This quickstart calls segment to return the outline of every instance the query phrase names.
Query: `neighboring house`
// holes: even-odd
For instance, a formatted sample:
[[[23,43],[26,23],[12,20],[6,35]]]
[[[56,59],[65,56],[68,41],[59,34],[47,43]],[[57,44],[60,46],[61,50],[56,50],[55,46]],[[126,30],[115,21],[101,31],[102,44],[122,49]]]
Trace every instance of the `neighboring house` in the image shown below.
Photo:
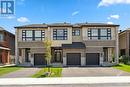
[[[130,29],[126,29],[128,30],[121,31],[119,34],[119,46],[120,56],[125,55],[130,56]]]
[[[0,28],[0,64],[6,64],[15,63],[13,62],[15,58],[14,59],[15,55],[15,35],[5,30],[1,27]]]
[[[44,56],[45,50],[43,42],[46,37],[52,41],[52,64],[57,64],[59,63],[64,65],[62,66],[109,66],[114,64],[118,64],[118,29],[119,25],[110,24],[96,23],[84,23],[72,24],[74,25],[67,23],[55,23],[53,24],[34,24],[22,26],[18,26],[14,28],[16,28],[16,64],[30,65],[34,66],[37,65],[46,65],[46,64]]]

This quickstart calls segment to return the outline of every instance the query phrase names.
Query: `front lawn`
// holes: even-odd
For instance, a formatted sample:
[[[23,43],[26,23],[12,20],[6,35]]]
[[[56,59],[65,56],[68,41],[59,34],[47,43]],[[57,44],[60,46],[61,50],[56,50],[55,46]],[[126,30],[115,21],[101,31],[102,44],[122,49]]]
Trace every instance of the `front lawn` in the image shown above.
[[[13,72],[17,70],[21,69],[21,67],[11,66],[7,66],[9,67],[0,67],[0,76],[1,76],[8,73]]]
[[[128,72],[130,72],[130,65],[120,64],[112,67],[118,69]]]
[[[51,73],[50,76],[45,75],[46,72],[47,74],[48,68],[44,68],[42,69],[37,73],[32,76],[34,78],[38,78],[51,77],[61,77],[62,75],[62,68],[52,67],[50,69]]]

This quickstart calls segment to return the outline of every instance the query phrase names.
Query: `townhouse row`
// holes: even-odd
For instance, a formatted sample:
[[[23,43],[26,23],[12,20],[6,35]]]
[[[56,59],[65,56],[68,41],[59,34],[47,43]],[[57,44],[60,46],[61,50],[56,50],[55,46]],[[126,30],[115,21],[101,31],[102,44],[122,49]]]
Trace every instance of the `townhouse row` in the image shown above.
[[[79,23],[75,24],[65,23],[54,23],[52,24],[33,24],[21,26],[16,26],[15,29],[16,30],[15,35],[15,40],[16,41],[12,40],[8,42],[15,42],[15,63],[18,65],[30,66],[45,65],[46,65],[45,54],[46,50],[45,49],[44,42],[46,38],[48,39],[52,42],[51,49],[52,56],[51,63],[55,65],[59,64],[65,66],[110,66],[118,64],[119,54],[120,53],[124,52],[124,48],[122,48],[124,46],[124,38],[127,39],[127,37],[123,37],[124,34],[122,31],[119,36],[118,35],[118,31],[119,25],[112,24],[96,23]],[[14,52],[14,50],[9,47],[6,48],[10,49],[12,50],[7,50],[9,52],[12,51]],[[0,56],[1,60],[3,61],[3,56]],[[3,38],[2,34],[1,32],[0,38]],[[14,44],[12,44],[11,48],[14,48]],[[8,57],[8,62],[9,64],[10,57]],[[6,50],[6,49],[1,48],[2,50]],[[120,44],[119,45],[119,41],[121,42],[121,44]],[[121,39],[123,38],[123,42]],[[121,45],[121,49],[119,47]],[[118,36],[119,38],[119,40],[118,41]],[[5,62],[1,62],[4,63],[6,63]],[[125,35],[128,36],[130,35]],[[127,53],[130,51],[126,52]]]
[[[95,23],[80,23],[72,25],[68,23],[55,23],[53,24],[35,24],[15,27],[16,29],[16,44],[16,54],[15,52],[16,58],[16,64],[22,64],[35,66],[36,65],[46,65],[46,63],[44,58],[45,50],[44,43],[45,38],[48,38],[52,43],[51,47],[52,53],[52,61],[51,59],[52,64],[61,64],[64,66],[106,66],[114,64],[118,64],[118,29],[119,25],[115,25]]]

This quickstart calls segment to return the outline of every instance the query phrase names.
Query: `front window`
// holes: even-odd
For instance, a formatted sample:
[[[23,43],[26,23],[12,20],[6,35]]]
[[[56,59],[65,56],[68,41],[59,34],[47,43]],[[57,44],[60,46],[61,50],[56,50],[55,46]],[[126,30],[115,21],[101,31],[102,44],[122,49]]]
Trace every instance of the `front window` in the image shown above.
[[[67,29],[54,29],[53,32],[53,40],[67,40]]]
[[[0,34],[0,41],[3,41],[3,34]]]
[[[72,31],[72,35],[75,36],[80,36],[80,30],[79,29],[75,29]]]
[[[45,36],[45,32],[41,30],[37,30],[36,32],[35,30],[35,34],[34,37],[35,35],[34,39],[37,41],[44,40]]]
[[[22,33],[22,40],[25,41],[39,41],[44,40],[45,36],[45,31],[43,30],[23,30]]]
[[[26,35],[23,35],[23,40],[32,41],[33,39],[33,31],[32,30],[28,30],[23,33]]]
[[[111,29],[106,29],[100,28],[102,29],[88,29],[88,38],[94,40],[110,40],[111,38]]]

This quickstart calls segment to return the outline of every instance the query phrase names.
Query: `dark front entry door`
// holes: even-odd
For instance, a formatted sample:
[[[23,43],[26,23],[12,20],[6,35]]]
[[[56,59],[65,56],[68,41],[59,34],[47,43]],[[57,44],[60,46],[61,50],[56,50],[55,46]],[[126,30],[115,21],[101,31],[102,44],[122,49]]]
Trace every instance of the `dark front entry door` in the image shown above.
[[[67,53],[67,65],[81,65],[81,54],[79,53]]]
[[[30,62],[29,58],[30,48],[26,48],[25,51],[25,62]]]
[[[99,65],[99,53],[86,53],[86,65]]]
[[[54,62],[61,62],[62,60],[62,50],[54,50]]]
[[[46,65],[45,55],[43,54],[34,54],[34,65]]]

